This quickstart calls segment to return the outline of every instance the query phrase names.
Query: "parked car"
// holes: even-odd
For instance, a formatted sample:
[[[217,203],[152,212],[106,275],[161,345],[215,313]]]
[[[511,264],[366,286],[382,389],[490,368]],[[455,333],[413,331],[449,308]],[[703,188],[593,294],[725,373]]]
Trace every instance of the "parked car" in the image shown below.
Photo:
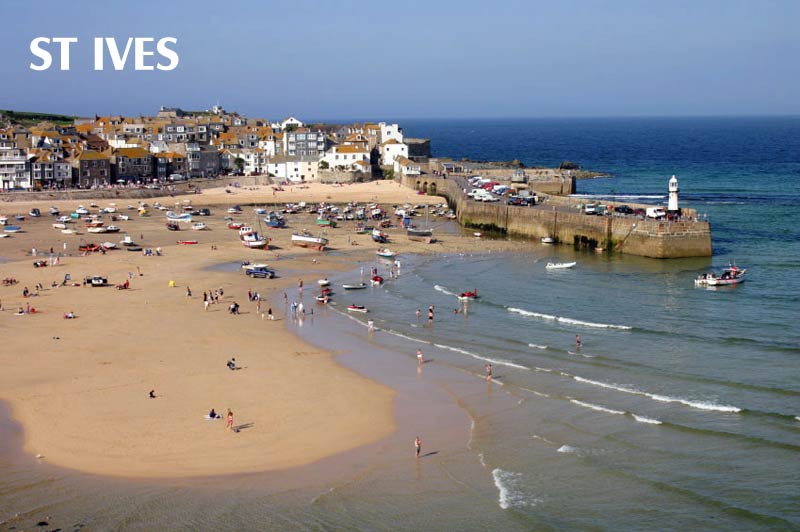
[[[527,198],[519,197],[511,197],[507,202],[508,205],[523,206],[527,206],[531,205],[531,199]]]
[[[589,203],[591,204],[586,204],[584,207],[584,213],[588,215],[592,215],[597,214],[597,205],[593,203]]]
[[[642,216],[642,217],[646,215],[646,213],[645,209],[641,208],[637,208],[633,210],[633,214],[637,216]]]
[[[621,205],[614,208],[614,211],[618,213],[627,215],[632,214],[634,214],[634,209],[626,205]]]
[[[666,218],[666,210],[662,207],[648,207],[646,210],[646,217],[656,219],[661,219]]]
[[[250,276],[252,278],[267,278],[271,279],[275,277],[275,272],[266,268],[262,267],[256,267],[245,270],[246,275]]]

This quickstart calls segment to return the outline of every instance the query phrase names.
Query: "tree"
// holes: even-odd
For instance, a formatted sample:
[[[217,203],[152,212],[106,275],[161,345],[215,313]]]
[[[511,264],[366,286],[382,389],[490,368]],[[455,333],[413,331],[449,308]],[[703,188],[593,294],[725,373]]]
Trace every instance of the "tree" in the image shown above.
[[[329,168],[329,164],[328,162],[324,160],[319,163],[319,168],[322,169],[327,169]]]
[[[243,158],[241,157],[236,157],[234,161],[234,164],[238,172],[242,172],[244,167],[245,162]]]

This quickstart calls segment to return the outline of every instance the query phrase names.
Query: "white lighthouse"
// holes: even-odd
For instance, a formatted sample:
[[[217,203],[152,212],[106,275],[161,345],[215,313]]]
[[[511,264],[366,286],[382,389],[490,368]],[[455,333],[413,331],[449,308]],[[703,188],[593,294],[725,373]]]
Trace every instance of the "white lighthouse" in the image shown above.
[[[674,174],[669,181],[668,188],[669,192],[668,203],[668,212],[676,212],[679,210],[678,203],[678,194],[679,190],[678,181]]]

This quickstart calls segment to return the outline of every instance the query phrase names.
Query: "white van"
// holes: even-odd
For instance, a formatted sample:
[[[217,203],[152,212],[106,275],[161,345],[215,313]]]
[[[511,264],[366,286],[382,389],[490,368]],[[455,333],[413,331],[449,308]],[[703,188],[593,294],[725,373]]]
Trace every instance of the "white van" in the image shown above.
[[[656,219],[662,219],[666,217],[666,210],[662,207],[648,207],[646,210],[646,217]]]

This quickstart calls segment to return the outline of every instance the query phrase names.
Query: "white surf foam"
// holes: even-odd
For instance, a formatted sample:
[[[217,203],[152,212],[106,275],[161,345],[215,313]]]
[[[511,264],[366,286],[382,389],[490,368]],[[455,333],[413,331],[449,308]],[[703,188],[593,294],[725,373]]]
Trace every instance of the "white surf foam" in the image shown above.
[[[420,343],[429,344],[431,342],[424,340],[405,335],[391,329],[385,329],[384,332],[401,338]]]
[[[450,291],[445,287],[437,284],[438,285],[434,285],[434,289],[445,294],[453,296],[454,296],[458,295]]]
[[[561,323],[583,327],[600,328],[626,330],[632,329],[632,326],[598,323],[590,322],[571,318],[540,313],[512,307],[506,308],[510,312],[519,314],[524,316],[537,318],[549,321],[555,321]]]
[[[548,346],[544,345],[541,345],[530,343],[527,345],[532,348],[543,350],[547,349]]]
[[[573,380],[593,385],[626,393],[643,396],[660,402],[677,403],[702,410],[737,413],[742,411],[740,408],[729,405],[720,405],[712,402],[688,400],[683,398],[667,396],[645,392],[631,388],[616,385],[588,379],[577,376],[572,376]]]
[[[484,356],[462,349],[442,344],[435,344],[434,342],[433,346],[442,349],[464,354],[473,358],[499,365],[527,370],[530,368],[502,359],[496,359]]]
[[[590,403],[583,402],[575,399],[570,399],[570,402],[577,405],[594,410],[612,414],[623,415],[626,413],[623,411],[619,411],[607,408],[597,405]]]
[[[655,419],[637,415],[636,414],[632,414],[632,415],[636,421],[649,424],[654,424],[659,425],[663,423],[659,420]]]
[[[518,473],[510,472],[497,468],[492,471],[492,474],[495,485],[499,492],[498,502],[501,509],[507,509],[513,506],[519,507],[522,506],[529,506],[540,502],[540,500],[528,498],[518,488],[522,475]]]
[[[563,453],[573,454],[577,452],[577,449],[569,445],[565,444],[558,448],[556,452]]]

